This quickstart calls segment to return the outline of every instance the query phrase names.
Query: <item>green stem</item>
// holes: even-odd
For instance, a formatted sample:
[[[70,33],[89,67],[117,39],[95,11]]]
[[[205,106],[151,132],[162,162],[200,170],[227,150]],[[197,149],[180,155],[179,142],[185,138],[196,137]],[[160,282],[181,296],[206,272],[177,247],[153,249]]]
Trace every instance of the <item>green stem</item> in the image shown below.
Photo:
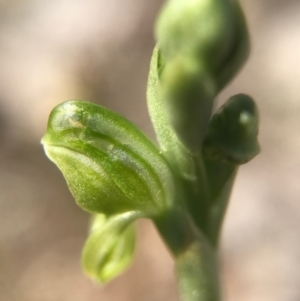
[[[216,250],[211,245],[204,235],[197,229],[189,215],[184,211],[180,207],[166,213],[155,220],[156,226],[162,237],[169,248],[174,258],[179,287],[179,294],[182,301],[220,301],[219,284],[218,267]]]

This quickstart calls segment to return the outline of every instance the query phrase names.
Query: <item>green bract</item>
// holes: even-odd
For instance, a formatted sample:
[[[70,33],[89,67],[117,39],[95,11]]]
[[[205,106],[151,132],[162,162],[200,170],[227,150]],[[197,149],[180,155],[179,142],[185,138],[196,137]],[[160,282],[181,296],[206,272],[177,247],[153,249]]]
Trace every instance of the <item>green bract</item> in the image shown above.
[[[69,187],[77,202],[84,209],[93,212],[103,213],[109,215],[129,211],[141,211],[150,215],[157,215],[171,206],[174,201],[175,189],[172,175],[167,164],[155,146],[129,121],[115,113],[103,107],[83,101],[70,100],[57,106],[52,112],[49,118],[47,133],[42,140],[47,155],[61,170],[65,177]]]
[[[173,128],[170,123],[164,104],[164,97],[163,99],[161,84],[159,78],[159,72],[161,64],[160,59],[159,52],[156,46],[153,52],[151,60],[147,89],[147,98],[149,113],[162,151],[172,164],[176,166],[176,171],[185,174],[190,175],[190,174],[194,175],[194,168],[193,163],[187,152],[187,150],[178,138]]]
[[[135,243],[135,235],[133,225],[129,224],[141,215],[137,212],[129,212],[108,218],[103,215],[97,215],[94,219],[90,235],[85,244],[82,254],[82,264],[85,271],[93,279],[102,283],[108,282],[120,274],[131,264],[133,258]]]

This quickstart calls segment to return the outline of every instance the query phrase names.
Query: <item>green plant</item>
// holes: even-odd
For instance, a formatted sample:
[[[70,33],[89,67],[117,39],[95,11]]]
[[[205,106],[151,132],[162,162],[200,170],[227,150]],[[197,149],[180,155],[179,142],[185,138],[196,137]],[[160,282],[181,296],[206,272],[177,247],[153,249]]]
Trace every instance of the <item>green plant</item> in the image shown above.
[[[233,182],[239,165],[248,162],[260,151],[257,140],[258,126],[258,112],[255,104],[249,96],[241,94],[233,96],[212,116],[213,102],[219,92],[232,79],[247,57],[249,47],[247,30],[241,10],[237,2],[230,0],[168,0],[158,16],[156,27],[157,44],[153,52],[150,68],[147,93],[149,113],[155,129],[160,147],[155,146],[142,132],[126,119],[103,107],[83,101],[73,100],[65,102],[54,108],[49,118],[47,133],[42,140],[47,156],[60,168],[79,206],[94,214],[90,235],[84,248],[82,258],[83,266],[88,275],[101,282],[107,282],[121,273],[131,262],[135,244],[133,221],[142,217],[151,218],[174,257],[180,295],[183,301],[220,301],[217,255],[219,235]]]

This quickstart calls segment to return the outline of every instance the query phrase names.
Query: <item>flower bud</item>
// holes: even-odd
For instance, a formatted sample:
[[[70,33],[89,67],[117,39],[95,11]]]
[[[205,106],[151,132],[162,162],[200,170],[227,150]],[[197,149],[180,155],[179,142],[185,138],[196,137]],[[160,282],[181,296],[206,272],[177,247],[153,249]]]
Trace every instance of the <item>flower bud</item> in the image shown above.
[[[204,141],[203,151],[206,155],[219,161],[240,164],[246,163],[249,161],[259,153],[260,149],[257,138],[258,132],[258,124],[259,120],[257,107],[253,100],[248,95],[240,94],[232,97],[219,109],[210,122],[208,132]]]
[[[220,89],[229,81],[242,64],[247,57],[249,48],[248,35],[243,15],[237,2],[230,0],[168,0],[164,6],[158,18],[156,26],[156,36],[159,48],[166,64],[170,61],[182,57],[189,58],[193,58],[196,64],[207,73],[214,78],[216,86]]]
[[[232,78],[245,60],[248,54],[249,47],[247,30],[242,13],[236,1],[228,0],[168,0],[162,9],[156,24],[156,34],[160,65],[158,72],[160,81],[160,87],[164,102],[164,109],[175,132],[179,139],[190,152],[195,153],[200,151],[212,111],[214,98],[220,91]]]

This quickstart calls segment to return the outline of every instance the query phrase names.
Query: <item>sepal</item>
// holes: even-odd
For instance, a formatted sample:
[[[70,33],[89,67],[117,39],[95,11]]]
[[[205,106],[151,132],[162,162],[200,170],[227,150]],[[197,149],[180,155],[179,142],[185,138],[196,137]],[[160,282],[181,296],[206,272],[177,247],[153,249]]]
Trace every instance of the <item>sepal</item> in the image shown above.
[[[57,106],[52,112],[49,118],[47,133],[42,140],[47,155],[59,168],[63,173],[68,185],[78,204],[87,211],[109,215],[130,211],[141,211],[148,215],[156,215],[168,208],[174,200],[175,190],[173,176],[168,165],[155,146],[129,121],[115,113],[103,107],[88,102],[71,100]]]
[[[131,223],[141,215],[137,212],[131,212],[111,217],[107,217],[102,214],[95,215],[92,225],[90,234],[84,246],[82,253],[82,265],[84,270],[87,275],[96,281],[104,284],[118,276],[126,270],[131,263],[133,258],[135,246],[135,234],[133,226]]]

